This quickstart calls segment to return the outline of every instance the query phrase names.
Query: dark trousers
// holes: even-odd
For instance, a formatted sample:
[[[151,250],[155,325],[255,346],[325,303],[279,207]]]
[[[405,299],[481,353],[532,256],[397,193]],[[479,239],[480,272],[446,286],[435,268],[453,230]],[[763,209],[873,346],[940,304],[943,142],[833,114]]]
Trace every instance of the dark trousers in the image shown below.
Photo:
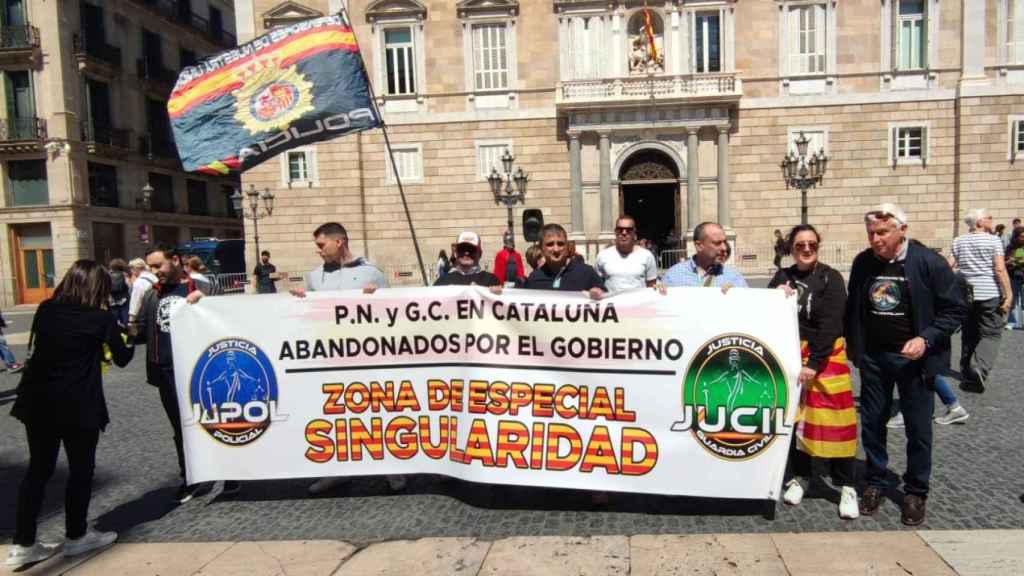
[[[126,301],[123,305],[118,305],[110,306],[110,311],[114,314],[116,319],[123,326],[128,326],[129,309],[129,305]]]
[[[16,515],[16,531],[13,541],[16,545],[29,546],[35,544],[37,532],[37,521],[44,498],[46,485],[54,472],[62,442],[67,456],[69,472],[64,499],[65,508],[66,538],[73,539],[83,536],[87,529],[87,519],[99,434],[99,430],[84,430],[55,421],[41,424],[26,425],[30,456],[29,467],[19,487]]]
[[[173,431],[173,438],[177,454],[180,478],[185,479],[185,462],[182,435],[181,417],[179,410],[173,368],[160,368],[154,371],[160,374],[160,381],[157,386],[162,404]]]
[[[1005,319],[998,309],[1003,299],[997,297],[982,301],[976,301],[970,304],[967,317],[963,320],[961,364],[961,371],[964,381],[985,384],[997,358],[1000,342],[1005,325]]]
[[[907,359],[895,353],[864,353],[859,362],[861,381],[861,415],[862,443],[867,459],[865,483],[885,489],[886,485],[886,474],[888,463],[886,423],[892,414],[893,388],[898,388],[900,409],[904,417],[907,446],[908,467],[903,477],[905,493],[926,497],[928,493],[932,459],[932,443],[933,391],[926,383],[923,377],[921,362]]]
[[[787,480],[795,476],[810,478],[812,473],[812,456],[798,449],[796,437],[794,433],[787,464],[786,476]],[[845,458],[829,458],[831,478],[834,486],[855,486],[855,458],[850,456]]]

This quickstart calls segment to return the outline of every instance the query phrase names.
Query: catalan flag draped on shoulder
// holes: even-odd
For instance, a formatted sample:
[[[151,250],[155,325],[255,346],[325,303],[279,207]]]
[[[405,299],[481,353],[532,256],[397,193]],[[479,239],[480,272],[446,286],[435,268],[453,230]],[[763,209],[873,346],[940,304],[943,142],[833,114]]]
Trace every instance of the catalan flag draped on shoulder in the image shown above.
[[[845,339],[839,338],[835,342],[826,366],[809,385],[803,387],[796,430],[798,449],[813,456],[828,458],[855,457],[857,448],[857,427],[850,371],[847,365]],[[804,341],[801,347],[802,355],[805,360],[809,355],[808,343]]]
[[[274,30],[234,49],[212,56],[181,72],[168,103],[168,110],[180,157],[185,170],[216,174],[246,170],[288,149],[376,127],[381,123],[372,104],[368,80],[355,37],[346,14],[340,14],[309,20]]]

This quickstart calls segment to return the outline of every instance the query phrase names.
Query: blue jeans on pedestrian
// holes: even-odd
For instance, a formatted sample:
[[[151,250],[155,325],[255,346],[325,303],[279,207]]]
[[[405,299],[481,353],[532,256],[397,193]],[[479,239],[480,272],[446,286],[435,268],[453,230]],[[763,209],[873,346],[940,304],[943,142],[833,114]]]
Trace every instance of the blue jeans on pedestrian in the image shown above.
[[[16,359],[8,344],[4,335],[0,331],[0,356],[8,369],[17,363]]]
[[[898,388],[900,409],[904,417],[908,466],[903,478],[905,492],[927,498],[932,462],[932,420],[934,409],[932,391],[924,381],[921,361],[912,361],[896,353],[872,352],[863,354],[858,362],[861,378],[861,413],[862,443],[867,459],[865,475],[866,484],[884,489],[889,485],[886,477],[888,461],[886,424],[891,414],[894,387]]]
[[[937,374],[934,379],[934,387],[935,391],[945,406],[950,407],[957,404],[958,400],[950,385],[948,380],[940,374]]]
[[[1016,328],[1020,328],[1024,327],[1024,311],[1021,306],[1021,294],[1024,287],[1024,276],[1014,274],[1010,276],[1012,290],[1013,300],[1012,306],[1010,310],[1008,325]]]

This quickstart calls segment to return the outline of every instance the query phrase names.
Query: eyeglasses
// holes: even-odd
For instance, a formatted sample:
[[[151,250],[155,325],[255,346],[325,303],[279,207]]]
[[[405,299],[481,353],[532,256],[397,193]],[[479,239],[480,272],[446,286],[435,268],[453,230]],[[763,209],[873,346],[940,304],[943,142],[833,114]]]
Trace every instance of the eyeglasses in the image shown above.
[[[802,251],[806,250],[814,252],[818,251],[818,242],[798,242],[794,244],[795,250]]]
[[[636,231],[635,227],[615,227],[615,234],[626,235],[631,234]]]
[[[567,241],[552,240],[552,241],[543,242],[543,246],[549,248],[557,246],[558,247],[563,247],[567,245]]]

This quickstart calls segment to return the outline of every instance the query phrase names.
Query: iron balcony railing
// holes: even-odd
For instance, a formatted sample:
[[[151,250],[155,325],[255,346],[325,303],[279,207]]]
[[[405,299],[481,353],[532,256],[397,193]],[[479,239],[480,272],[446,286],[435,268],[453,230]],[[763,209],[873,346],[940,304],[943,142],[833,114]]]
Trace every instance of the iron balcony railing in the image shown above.
[[[0,27],[0,49],[15,49],[38,48],[40,45],[40,40],[39,29],[33,26],[24,25],[26,26],[4,26]]]
[[[82,32],[74,34],[73,39],[73,46],[75,54],[79,56],[83,55],[100,60],[117,67],[121,67],[121,52],[120,48],[108,44],[104,41],[89,38],[87,33]]]
[[[742,94],[741,80],[731,73],[643,76],[624,78],[611,78],[587,80],[575,80],[559,82],[556,88],[556,105],[598,105],[616,102],[700,99],[725,97],[734,98]]]
[[[0,119],[0,140],[5,142],[14,141],[41,140],[47,138],[46,124],[45,120],[34,117],[10,118]]]
[[[83,126],[83,141],[94,144],[99,144],[126,150],[130,149],[131,131],[126,129],[121,129],[99,124],[90,123]]]
[[[190,28],[208,36],[211,40],[226,47],[234,47],[237,43],[235,35],[222,28],[214,28],[209,20],[183,8],[180,3],[175,0],[136,0],[141,4],[168,20],[182,26]]]
[[[178,159],[177,152],[173,142],[170,138],[157,135],[147,134],[142,134],[139,139],[139,149],[142,155],[151,158]]]
[[[177,75],[175,72],[165,68],[161,64],[149,62],[145,59],[138,59],[136,63],[137,74],[140,79],[167,84],[171,88],[177,80]]]

